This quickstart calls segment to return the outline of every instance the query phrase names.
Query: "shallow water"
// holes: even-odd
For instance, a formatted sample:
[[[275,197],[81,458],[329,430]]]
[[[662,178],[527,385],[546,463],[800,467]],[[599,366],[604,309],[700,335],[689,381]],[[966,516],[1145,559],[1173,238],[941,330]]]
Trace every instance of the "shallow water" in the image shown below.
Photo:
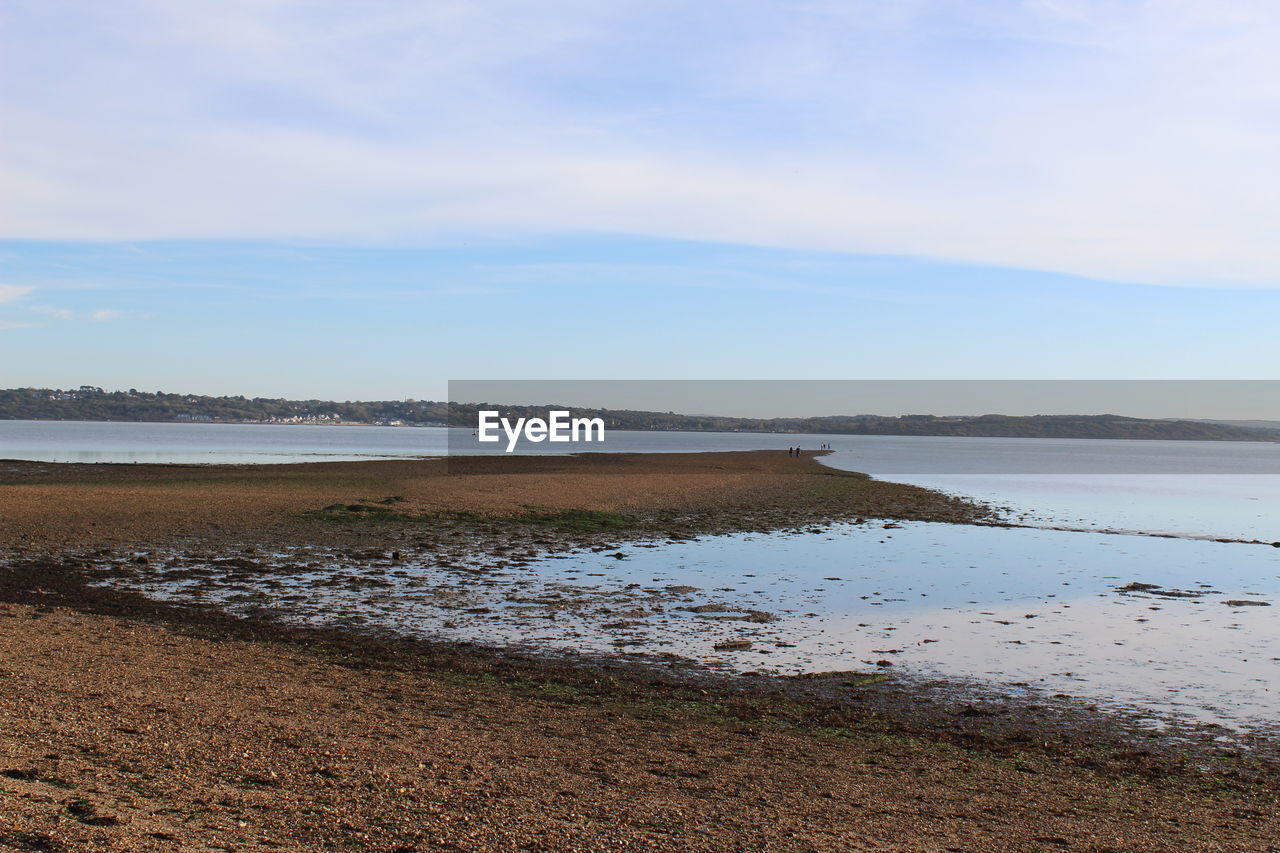
[[[732,535],[539,559],[487,570],[410,561],[345,562],[332,557],[268,578],[166,580],[162,570],[141,586],[151,594],[221,603],[234,609],[279,608],[298,621],[557,651],[671,653],[730,669],[785,673],[840,670],[937,676],[1057,692],[1156,715],[1249,729],[1268,726],[1280,711],[1280,692],[1273,691],[1280,661],[1280,550],[1264,546],[1056,531],[921,523],[893,524],[837,524],[819,532]],[[750,641],[749,650],[717,651],[717,642]],[[1156,585],[1158,590],[1122,591],[1133,582]],[[286,555],[277,562],[296,566],[302,555]]]
[[[1078,475],[887,475],[885,479],[915,484],[1009,508],[1009,519],[1021,524],[1189,537],[1280,541],[1280,475],[1212,475],[1092,474]]]

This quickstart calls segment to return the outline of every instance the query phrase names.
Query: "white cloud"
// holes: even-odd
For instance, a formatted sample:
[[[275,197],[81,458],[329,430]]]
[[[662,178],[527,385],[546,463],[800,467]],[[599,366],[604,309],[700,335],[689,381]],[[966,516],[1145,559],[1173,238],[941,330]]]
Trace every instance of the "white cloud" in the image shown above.
[[[20,299],[33,291],[35,287],[0,283],[0,304],[10,303]],[[7,320],[0,316],[0,330],[16,329],[33,327],[38,324],[26,322]]]
[[[0,303],[4,303],[16,300],[26,295],[34,290],[32,286],[23,286],[0,283]]]
[[[75,315],[73,311],[55,306],[45,305],[33,305],[26,309],[31,312],[48,316],[58,319],[65,320],[73,319]]]
[[[29,315],[37,315],[65,321],[80,319],[89,319],[100,322],[114,320],[125,316],[125,312],[117,309],[98,309],[86,314],[80,314],[75,311],[57,306],[45,304],[19,306],[21,311]],[[32,292],[35,287],[0,284],[0,303],[12,302]],[[5,321],[1,328],[23,328],[40,326],[40,323]]]
[[[1078,0],[869,2],[730,0],[703,3],[459,2],[292,3],[249,0],[202,6],[133,0],[104,13],[96,3],[19,2],[4,51],[26,87],[9,87],[0,115],[8,131],[0,144],[0,235],[28,239],[287,238],[413,243],[535,232],[595,230],[801,248],[918,255],[1157,283],[1280,285],[1280,53],[1280,7],[1262,0],[1109,2]]]

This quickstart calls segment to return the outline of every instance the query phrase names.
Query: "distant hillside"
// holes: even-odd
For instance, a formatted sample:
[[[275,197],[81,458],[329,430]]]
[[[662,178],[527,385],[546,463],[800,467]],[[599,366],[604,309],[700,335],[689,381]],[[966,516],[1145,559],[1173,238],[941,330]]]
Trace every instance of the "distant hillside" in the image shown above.
[[[447,404],[421,401],[340,402],[314,400],[298,401],[263,398],[223,397],[131,391],[111,392],[90,385],[70,390],[29,388],[0,390],[0,419],[177,422],[419,424],[444,424],[448,416]]]
[[[478,408],[500,409],[507,416],[543,416],[549,406],[528,407],[493,404],[452,404],[417,400],[346,402],[210,396],[139,392],[108,392],[96,387],[84,386],[71,390],[23,388],[0,391],[0,419],[175,422],[436,425],[475,426]],[[1137,419],[1113,415],[1008,416],[1004,415],[960,416],[908,415],[894,418],[870,415],[759,419],[623,410],[598,410],[559,405],[572,410],[576,416],[602,417],[609,429],[851,434],[870,435],[1260,441],[1280,441],[1280,429],[1262,429],[1210,421]]]
[[[960,416],[913,415],[890,417],[868,415],[803,418],[753,419],[622,410],[591,410],[574,407],[574,416],[602,416],[608,429],[671,430],[921,436],[1177,440],[1280,441],[1280,431],[1237,427],[1218,423],[1139,419],[1112,415],[1008,416],[1004,415]],[[482,406],[452,406],[450,422],[460,426],[474,426],[476,408],[495,408],[510,416],[545,416],[546,406],[526,407],[486,404]]]
[[[1215,423],[1254,429],[1280,430],[1280,421],[1274,420],[1261,420],[1257,419],[1249,420],[1202,419],[1185,419],[1194,422],[1202,422]]]

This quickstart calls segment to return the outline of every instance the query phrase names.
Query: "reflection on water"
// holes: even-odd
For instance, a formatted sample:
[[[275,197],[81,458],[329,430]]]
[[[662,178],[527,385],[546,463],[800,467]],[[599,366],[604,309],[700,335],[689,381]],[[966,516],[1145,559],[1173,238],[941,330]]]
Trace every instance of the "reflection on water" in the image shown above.
[[[352,562],[330,555],[281,555],[275,574],[237,577],[190,571],[190,565],[159,568],[140,585],[149,593],[221,603],[235,608],[280,607],[301,621],[346,624],[416,635],[575,651],[673,653],[736,669],[788,673],[835,670],[924,674],[1028,686],[1162,714],[1243,727],[1266,724],[1280,712],[1280,695],[1272,690],[1280,661],[1280,588],[1280,549],[1251,545],[1055,531],[918,523],[899,525],[836,525],[820,532],[736,535],[514,562],[476,573],[476,566],[434,566],[429,559]],[[717,643],[749,642],[749,650],[716,650]]]

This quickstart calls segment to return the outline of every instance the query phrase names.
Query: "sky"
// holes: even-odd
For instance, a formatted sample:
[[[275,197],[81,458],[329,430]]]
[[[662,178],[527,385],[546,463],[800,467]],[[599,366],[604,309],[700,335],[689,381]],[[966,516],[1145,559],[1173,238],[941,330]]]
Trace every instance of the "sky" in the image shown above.
[[[0,386],[80,386],[333,399],[440,398],[449,379],[611,379],[1274,379],[1280,355],[1280,52],[1280,5],[1260,0],[987,0],[704,0],[688,2],[369,0],[116,0],[0,0]]]

